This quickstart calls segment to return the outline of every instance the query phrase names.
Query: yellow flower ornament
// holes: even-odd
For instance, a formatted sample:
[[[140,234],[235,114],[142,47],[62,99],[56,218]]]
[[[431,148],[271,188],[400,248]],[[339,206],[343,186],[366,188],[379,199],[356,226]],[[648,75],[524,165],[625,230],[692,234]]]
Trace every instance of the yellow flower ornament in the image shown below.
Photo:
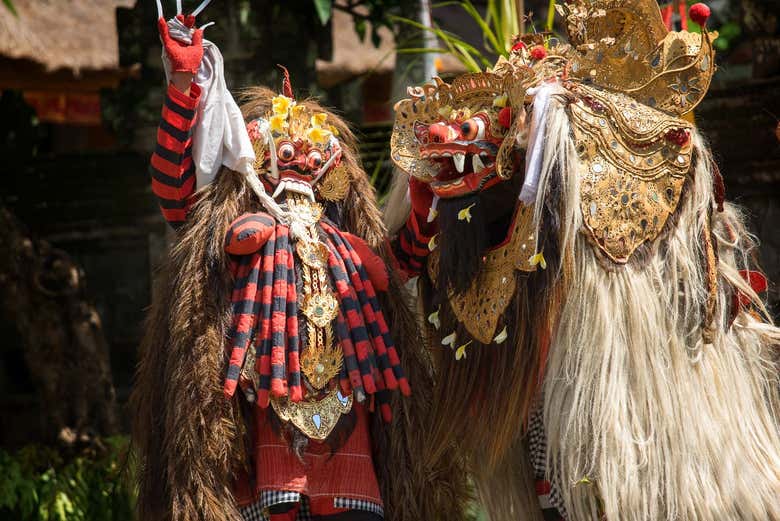
[[[324,129],[320,127],[313,127],[308,130],[306,134],[309,141],[316,144],[326,144],[329,140],[332,134],[329,130]]]
[[[324,124],[327,117],[327,114],[323,113],[317,113],[311,116],[311,118],[310,123],[312,127],[320,127]]]
[[[271,130],[276,133],[283,133],[288,126],[285,115],[276,114],[270,118],[269,122]]]
[[[296,104],[292,99],[282,95],[272,98],[272,109],[274,114],[280,116],[286,117],[291,107],[292,107]]]

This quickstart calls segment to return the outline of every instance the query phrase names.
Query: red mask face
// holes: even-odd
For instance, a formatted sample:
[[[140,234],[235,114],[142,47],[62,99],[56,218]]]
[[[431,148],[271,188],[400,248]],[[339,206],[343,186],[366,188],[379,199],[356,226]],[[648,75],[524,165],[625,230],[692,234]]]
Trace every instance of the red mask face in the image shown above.
[[[329,163],[334,154],[340,154],[340,148],[335,140],[322,147],[314,146],[305,140],[299,139],[294,140],[280,139],[276,144],[276,151],[278,179],[273,179],[271,175],[266,176],[271,185],[285,184],[292,186],[303,184],[313,187],[325,172],[322,167],[330,169],[338,165],[339,160],[338,156],[334,161]],[[266,152],[266,171],[270,173],[271,153]]]
[[[293,135],[275,132],[269,137],[261,130],[262,120],[255,120],[248,125],[249,136],[255,145],[255,150],[258,157],[255,167],[269,185],[275,187],[274,196],[286,190],[304,194],[314,197],[314,186],[324,174],[339,165],[341,158],[341,148],[338,140],[329,134],[323,139],[316,143],[304,138]],[[268,143],[273,139],[273,151],[268,148]]]
[[[432,190],[438,197],[451,198],[459,197],[486,189],[502,181],[496,172],[496,157],[503,138],[504,129],[496,129],[496,118],[489,115],[487,111],[482,111],[472,115],[465,114],[461,117],[453,117],[428,125],[417,123],[414,128],[415,136],[420,144],[420,157],[438,164],[438,173],[430,184]]]

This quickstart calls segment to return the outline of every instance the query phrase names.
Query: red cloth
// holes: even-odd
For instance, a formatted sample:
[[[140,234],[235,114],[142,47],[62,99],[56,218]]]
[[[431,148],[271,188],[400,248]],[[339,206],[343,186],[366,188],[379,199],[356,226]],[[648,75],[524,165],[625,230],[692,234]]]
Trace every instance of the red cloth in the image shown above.
[[[382,506],[381,496],[372,460],[368,416],[364,406],[355,403],[354,408],[357,414],[357,420],[353,431],[344,445],[333,456],[328,445],[311,441],[305,454],[303,463],[292,453],[286,440],[279,437],[273,430],[267,420],[266,410],[256,409],[257,442],[255,450],[256,462],[256,479],[255,492],[266,490],[293,491],[308,496],[314,509],[322,510],[327,505],[333,506],[333,498],[339,497],[366,500]]]
[[[387,268],[384,262],[368,245],[363,239],[348,232],[342,232],[342,235],[347,239],[359,256],[368,275],[375,289],[382,292],[386,292],[388,288],[389,282]]]
[[[433,194],[428,184],[421,181],[413,177],[410,177],[409,182],[409,191],[410,199],[413,211],[423,219],[423,222],[426,222],[433,199]]]

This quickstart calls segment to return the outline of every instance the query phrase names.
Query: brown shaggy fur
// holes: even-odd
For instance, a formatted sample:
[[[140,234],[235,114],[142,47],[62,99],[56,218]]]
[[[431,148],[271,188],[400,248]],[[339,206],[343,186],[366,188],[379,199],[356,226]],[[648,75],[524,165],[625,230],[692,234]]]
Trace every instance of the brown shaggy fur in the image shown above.
[[[226,360],[224,345],[230,317],[230,291],[232,286],[223,249],[224,233],[232,219],[249,206],[249,192],[238,174],[223,169],[218,181],[202,190],[200,199],[191,212],[189,221],[182,230],[156,285],[154,299],[148,318],[131,403],[134,414],[133,439],[140,462],[138,514],[142,520],[235,520],[237,516],[230,488],[233,469],[243,457],[240,427],[234,404],[225,400],[222,389]]]
[[[474,340],[469,348],[466,360],[456,360],[452,350],[440,345],[441,338],[454,330],[458,339],[472,338],[463,326],[459,324],[447,302],[443,303],[439,313],[441,327],[439,331],[429,330],[432,346],[436,354],[436,370],[437,378],[433,401],[433,427],[430,435],[435,457],[445,457],[444,453],[438,453],[435,448],[445,448],[454,442],[466,454],[470,455],[470,469],[478,475],[484,475],[505,458],[507,453],[523,434],[532,404],[536,398],[544,368],[544,347],[548,341],[553,311],[560,304],[554,270],[538,270],[529,274],[517,272],[515,278],[515,293],[503,316],[510,338],[502,345],[483,345]],[[550,267],[558,264],[557,248],[543,235],[539,239]],[[426,273],[421,276],[422,302],[431,302],[426,296],[435,292]],[[428,308],[425,315],[434,311]]]
[[[134,413],[133,440],[140,465],[138,515],[145,521],[224,521],[240,519],[231,491],[232,476],[248,462],[238,396],[227,402],[221,390],[227,362],[224,344],[230,321],[230,294],[233,287],[222,242],[231,220],[244,212],[261,210],[243,176],[223,168],[215,181],[200,191],[198,202],[193,207],[155,287],[155,295],[148,318],[131,404]],[[393,397],[394,420],[389,426],[376,418],[372,428],[376,467],[388,521],[459,520],[464,518],[464,503],[469,497],[466,474],[454,448],[441,451],[447,456],[431,462],[427,437],[432,385],[431,368],[413,316],[406,304],[404,289],[393,275],[391,289],[381,300],[413,390],[412,398]],[[343,229],[364,238],[373,247],[381,246],[386,234],[370,183],[360,166],[353,135],[343,121],[330,113],[327,120],[337,128],[344,147],[344,160],[353,183],[341,210]],[[247,91],[243,111],[247,119],[267,114],[273,92],[260,88]],[[307,100],[301,103],[322,110],[315,102]]]

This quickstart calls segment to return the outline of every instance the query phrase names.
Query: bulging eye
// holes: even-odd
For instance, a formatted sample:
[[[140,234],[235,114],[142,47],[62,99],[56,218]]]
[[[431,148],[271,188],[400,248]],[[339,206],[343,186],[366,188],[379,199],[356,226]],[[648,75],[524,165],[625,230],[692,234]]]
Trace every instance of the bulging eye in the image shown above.
[[[314,170],[320,168],[322,164],[322,156],[320,152],[316,150],[312,150],[308,155],[307,160],[307,165],[310,170]]]
[[[293,145],[289,142],[285,142],[280,144],[278,150],[278,158],[285,162],[289,162],[294,158],[295,154],[295,150]]]
[[[480,117],[476,117],[467,120],[462,123],[460,129],[461,139],[468,140],[478,140],[484,138],[484,122]]]

